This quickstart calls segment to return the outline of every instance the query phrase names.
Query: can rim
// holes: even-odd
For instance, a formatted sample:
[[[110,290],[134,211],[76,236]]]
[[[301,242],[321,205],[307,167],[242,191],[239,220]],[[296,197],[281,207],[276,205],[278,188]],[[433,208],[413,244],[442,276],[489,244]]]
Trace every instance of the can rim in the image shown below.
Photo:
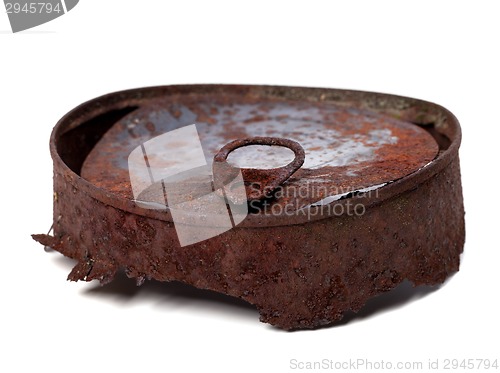
[[[142,216],[164,221],[173,222],[170,212],[144,209],[131,200],[118,196],[91,183],[82,177],[65,162],[63,136],[70,131],[78,128],[97,116],[113,111],[127,113],[141,106],[147,101],[166,95],[201,94],[218,93],[278,98],[290,100],[304,100],[314,102],[331,102],[341,106],[348,106],[367,109],[431,129],[440,149],[435,159],[426,166],[402,178],[380,187],[375,194],[363,199],[363,204],[367,210],[372,206],[414,189],[444,169],[453,160],[458,157],[458,151],[461,141],[461,130],[458,120],[449,110],[435,103],[413,98],[383,93],[337,89],[288,86],[198,84],[194,85],[177,85],[146,87],[114,92],[90,100],[81,104],[70,111],[60,119],[53,129],[50,140],[50,149],[54,164],[54,170],[59,170],[70,184],[97,200],[118,209]],[[315,213],[285,215],[249,215],[236,228],[280,226],[301,224],[322,219],[341,216],[334,213],[327,205],[310,207]],[[334,203],[344,205],[351,202],[350,197]],[[443,144],[439,138],[447,139],[449,143]],[[83,154],[82,162],[88,154]]]

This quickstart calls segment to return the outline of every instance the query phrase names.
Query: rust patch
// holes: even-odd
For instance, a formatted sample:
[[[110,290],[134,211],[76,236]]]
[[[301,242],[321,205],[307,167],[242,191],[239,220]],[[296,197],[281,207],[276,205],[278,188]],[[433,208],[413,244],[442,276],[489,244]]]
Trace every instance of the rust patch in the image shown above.
[[[283,186],[282,193],[263,208],[252,212],[266,214],[272,207],[276,211],[287,209],[298,209],[317,203],[325,198],[395,181],[417,171],[435,159],[438,151],[438,144],[426,130],[409,122],[399,120],[385,114],[356,106],[344,106],[327,101],[315,102],[301,101],[265,96],[231,95],[219,93],[209,95],[192,93],[184,95],[152,100],[119,121],[104,135],[85,160],[81,175],[91,183],[121,197],[132,199],[127,163],[127,158],[133,149],[151,138],[188,124],[196,123],[209,166],[217,152],[228,142],[251,137],[280,137],[298,142],[305,149],[305,163]],[[274,168],[287,163],[283,154],[270,154],[261,150],[239,158],[243,163],[243,168]],[[156,130],[151,131],[151,123]]]
[[[305,153],[303,148],[297,142],[287,139],[268,137],[255,137],[251,138],[235,140],[221,148],[218,153],[214,156],[213,171],[215,188],[219,189],[230,183],[234,179],[236,174],[241,171],[246,191],[248,201],[262,200],[271,197],[278,187],[282,186],[304,163]],[[253,145],[278,146],[287,148],[293,151],[295,156],[292,162],[282,167],[269,169],[240,168],[230,165],[227,161],[229,153],[239,148]]]

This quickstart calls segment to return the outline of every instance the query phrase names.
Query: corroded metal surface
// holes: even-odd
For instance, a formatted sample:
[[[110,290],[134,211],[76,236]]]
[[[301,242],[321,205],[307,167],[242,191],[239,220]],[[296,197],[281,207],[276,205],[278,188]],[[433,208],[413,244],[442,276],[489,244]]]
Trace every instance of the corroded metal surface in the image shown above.
[[[54,235],[34,235],[36,240],[78,261],[68,279],[109,282],[120,268],[140,284],[146,279],[165,281],[178,280],[203,289],[210,289],[244,299],[259,308],[261,320],[285,329],[312,328],[339,320],[347,310],[359,310],[369,298],[393,288],[406,278],[416,285],[441,283],[459,268],[459,256],[463,248],[465,230],[458,152],[461,136],[460,128],[454,116],[441,106],[414,99],[366,92],[305,88],[254,86],[171,86],[126,91],[104,96],[84,104],[63,117],[52,132],[51,151],[54,162]],[[358,178],[348,179],[350,165],[326,165],[322,168],[334,167],[339,176],[337,182],[362,191],[324,200],[301,200],[302,214],[250,214],[241,224],[225,233],[194,245],[180,248],[169,211],[146,210],[134,203],[120,167],[90,167],[84,179],[85,163],[96,165],[105,158],[118,162],[132,145],[127,143],[140,134],[128,127],[137,118],[144,118],[163,102],[203,102],[202,97],[247,102],[271,101],[294,107],[310,108],[333,107],[348,124],[351,113],[363,113],[398,137],[398,142],[387,147],[375,145],[374,154],[383,158],[382,166],[373,160],[353,162]],[[318,169],[307,165],[308,146],[301,145],[306,149],[306,163],[288,180],[314,179]],[[348,205],[363,205],[363,214],[349,214]],[[198,117],[210,124],[212,111],[197,111]],[[260,135],[246,132],[232,135],[237,138]],[[118,139],[117,128],[125,131],[119,143],[110,139]],[[248,121],[259,121],[258,114],[249,113]],[[98,158],[96,152],[106,141],[110,141]],[[439,151],[429,143],[430,134],[439,146]],[[182,118],[183,112],[172,111],[172,116]],[[104,184],[113,177],[117,183]]]
[[[305,155],[304,149],[297,142],[287,139],[271,137],[254,137],[243,139],[235,140],[221,148],[218,153],[214,156],[213,171],[215,188],[220,189],[235,179],[237,173],[241,171],[245,185],[247,201],[256,201],[271,197],[278,187],[282,186],[304,163]],[[251,168],[241,168],[230,165],[227,161],[228,155],[236,149],[253,145],[278,146],[288,148],[294,152],[294,159],[288,164],[282,167],[261,169]]]
[[[171,95],[150,100],[115,124],[95,146],[83,163],[82,176],[93,184],[125,198],[132,198],[127,163],[127,159],[132,150],[147,140],[188,124],[196,123],[209,166],[220,148],[232,141],[255,136],[280,137],[296,141],[306,150],[305,164],[284,185],[280,196],[260,212],[266,215],[275,204],[274,210],[299,209],[327,198],[394,181],[422,168],[434,159],[438,151],[438,145],[431,135],[421,128],[405,121],[357,106],[344,107],[334,102],[312,102],[262,95],[233,95],[225,91],[207,94]],[[251,151],[233,152],[228,161],[242,168],[271,168],[283,166],[291,160],[287,149],[255,147]]]

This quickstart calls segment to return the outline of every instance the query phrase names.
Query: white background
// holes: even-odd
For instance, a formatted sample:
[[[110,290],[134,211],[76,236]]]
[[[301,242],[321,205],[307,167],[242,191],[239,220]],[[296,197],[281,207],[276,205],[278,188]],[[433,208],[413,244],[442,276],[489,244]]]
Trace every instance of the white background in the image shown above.
[[[153,372],[284,372],[291,371],[291,358],[299,361],[365,359],[375,362],[420,361],[452,359],[500,358],[499,344],[498,267],[499,263],[497,182],[499,135],[499,8],[496,1],[315,1],[305,2],[283,1],[179,1],[83,0],[65,16],[26,32],[12,35],[6,14],[0,12],[0,160],[2,208],[1,240],[2,252],[1,278],[0,371],[100,372],[104,371]],[[437,291],[411,291],[407,285],[369,304],[368,308],[339,326],[317,330],[287,333],[258,322],[258,312],[240,303],[175,284],[149,283],[138,289],[132,280],[121,278],[103,289],[96,283],[72,283],[65,281],[73,263],[56,253],[46,253],[29,235],[48,231],[52,221],[52,167],[48,146],[51,128],[62,115],[82,102],[108,92],[136,87],[178,83],[242,83],[314,86],[378,91],[420,98],[438,103],[453,111],[463,126],[463,143],[460,151],[466,209],[467,239],[460,272]]]

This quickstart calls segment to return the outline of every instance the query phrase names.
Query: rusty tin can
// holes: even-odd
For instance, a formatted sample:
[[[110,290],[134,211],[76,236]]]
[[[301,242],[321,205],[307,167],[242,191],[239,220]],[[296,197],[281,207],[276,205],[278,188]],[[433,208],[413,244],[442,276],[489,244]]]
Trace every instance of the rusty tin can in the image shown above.
[[[372,297],[393,288],[406,279],[417,285],[433,285],[441,283],[458,269],[465,236],[463,203],[458,153],[462,133],[457,119],[447,110],[439,105],[415,99],[377,93],[330,89],[265,86],[219,85],[187,85],[143,88],[109,94],[84,103],[64,116],[54,128],[49,144],[54,164],[54,210],[52,235],[34,235],[35,240],[79,261],[67,278],[76,280],[109,282],[120,269],[140,284],[145,280],[178,281],[244,299],[258,308],[262,321],[285,329],[312,328],[338,321],[347,310],[357,311]],[[206,200],[207,193],[197,191],[196,178],[177,185],[165,194],[153,197],[163,208],[152,208],[134,194],[130,173],[130,158],[134,149],[144,148],[148,140],[195,123],[209,170],[213,170],[212,189],[221,191],[240,172],[244,193],[233,199],[225,213],[232,214],[231,229],[222,229],[212,235],[199,229],[201,239],[182,244],[173,209],[169,208],[170,197],[189,189],[191,211],[183,216],[182,224],[190,227],[201,219],[219,228],[217,211],[206,209],[214,200],[232,198],[215,192]],[[166,190],[152,179],[149,192],[152,196]],[[234,206],[244,207],[240,215],[235,214]],[[182,157],[162,159],[163,165]],[[156,161],[150,155],[148,164]]]

